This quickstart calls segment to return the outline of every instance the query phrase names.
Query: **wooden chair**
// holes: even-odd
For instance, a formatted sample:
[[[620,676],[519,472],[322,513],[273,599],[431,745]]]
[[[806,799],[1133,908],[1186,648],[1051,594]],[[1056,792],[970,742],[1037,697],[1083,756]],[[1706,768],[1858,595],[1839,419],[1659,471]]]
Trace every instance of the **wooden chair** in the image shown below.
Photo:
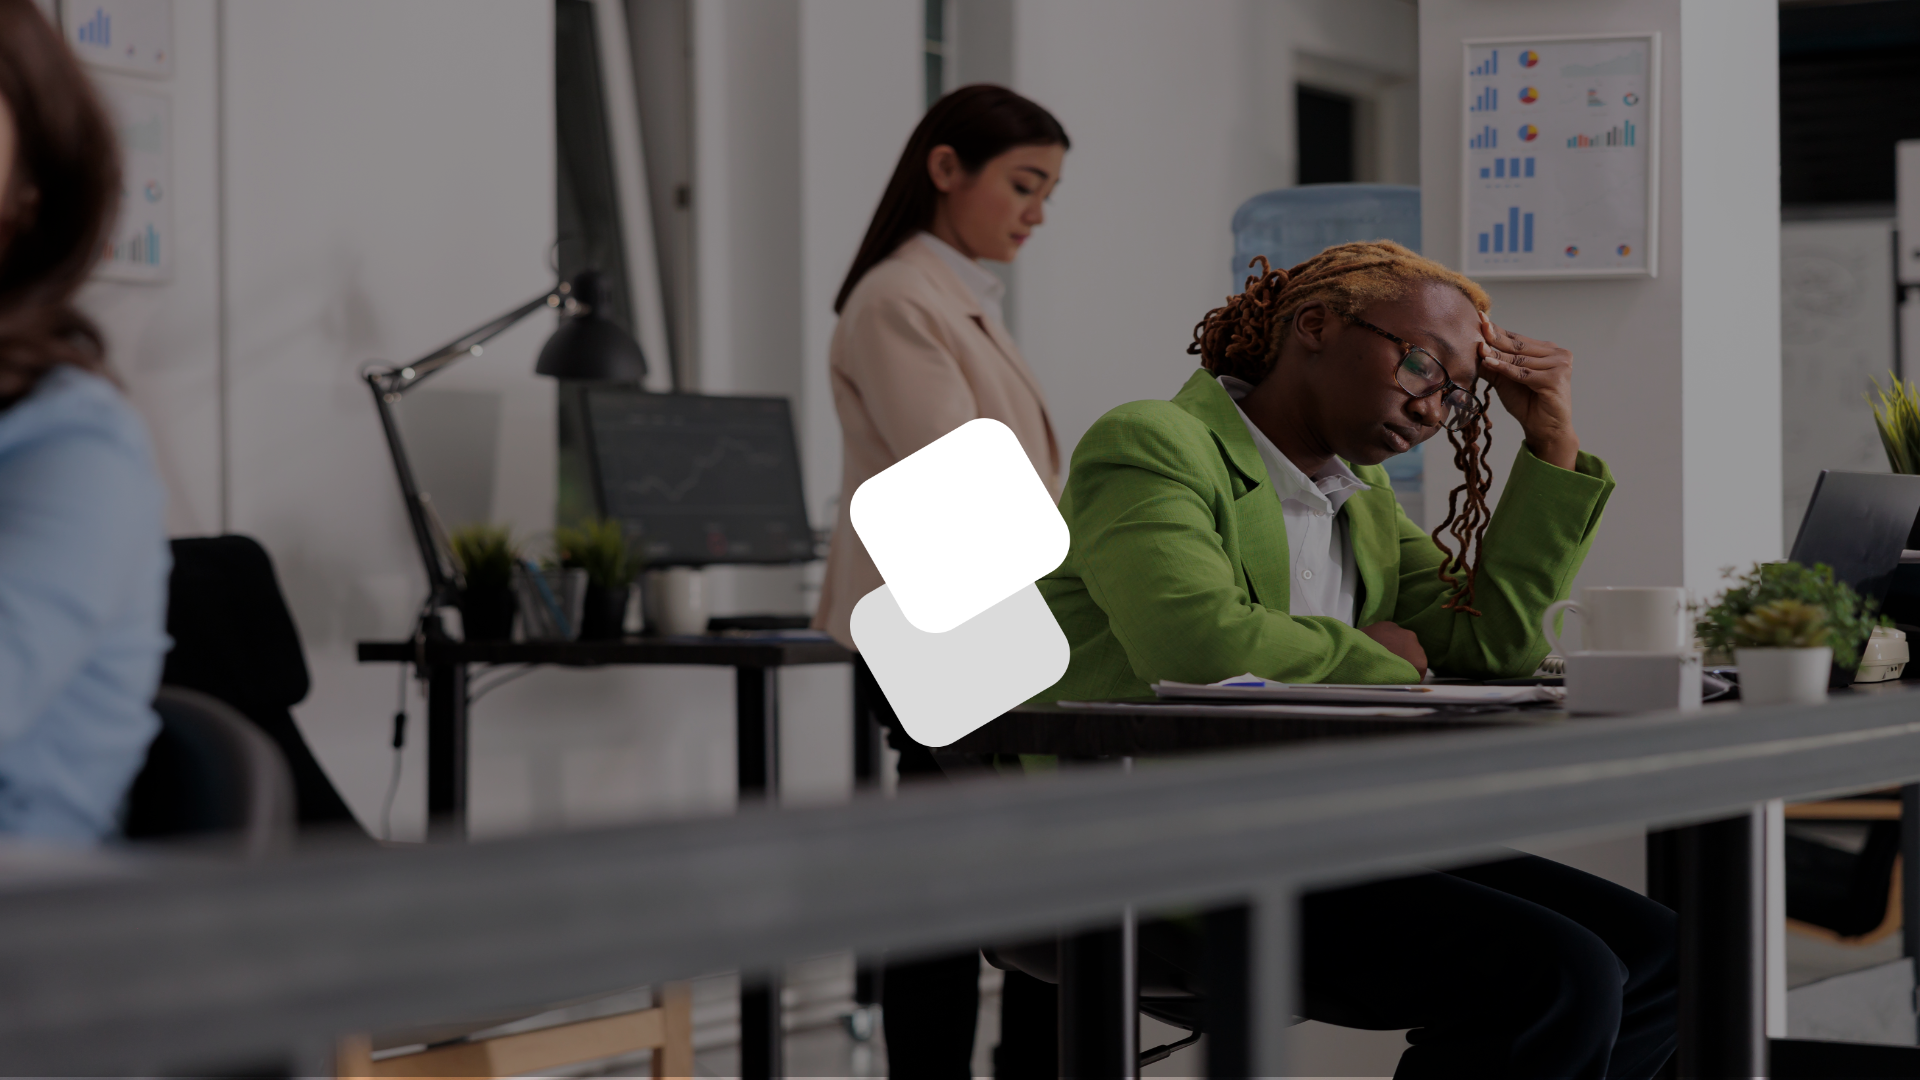
[[[1787,889],[1788,927],[1798,933],[1843,945],[1867,945],[1900,931],[1902,906],[1901,861],[1898,854],[1901,810],[1898,788],[1850,798],[1787,804],[1784,817],[1790,822],[1832,821],[1867,825],[1869,830],[1865,848],[1856,855],[1845,855],[1809,841],[1788,837]]]
[[[336,1052],[336,1072],[342,1080],[396,1077],[508,1077],[652,1049],[652,1075],[656,1078],[682,1078],[694,1075],[690,985],[674,982],[661,987],[652,1008],[486,1038],[464,1037],[414,1052],[373,1060],[371,1038],[357,1035],[340,1040]]]

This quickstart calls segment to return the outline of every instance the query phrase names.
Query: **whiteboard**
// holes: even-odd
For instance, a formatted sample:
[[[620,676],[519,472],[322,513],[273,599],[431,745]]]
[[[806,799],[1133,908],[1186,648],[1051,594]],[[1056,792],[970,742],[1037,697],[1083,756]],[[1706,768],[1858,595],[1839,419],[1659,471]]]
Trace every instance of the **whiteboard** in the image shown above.
[[[1462,270],[1476,278],[1655,276],[1657,268],[1659,34],[1643,34],[1484,39],[1463,41]]]

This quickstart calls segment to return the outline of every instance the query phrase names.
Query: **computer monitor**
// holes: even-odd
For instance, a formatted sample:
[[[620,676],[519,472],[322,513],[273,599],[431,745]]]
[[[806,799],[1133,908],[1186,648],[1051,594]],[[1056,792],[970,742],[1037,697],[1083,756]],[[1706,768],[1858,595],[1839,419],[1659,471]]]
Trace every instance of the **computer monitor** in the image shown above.
[[[1898,474],[1821,471],[1788,558],[1807,567],[1821,562],[1832,567],[1836,578],[1878,605],[1883,603],[1920,514],[1920,476]]]
[[[784,398],[656,394],[625,386],[594,386],[585,392],[584,420],[598,503],[603,515],[620,521],[650,566],[802,562],[814,558],[814,541],[806,510],[789,402]]]

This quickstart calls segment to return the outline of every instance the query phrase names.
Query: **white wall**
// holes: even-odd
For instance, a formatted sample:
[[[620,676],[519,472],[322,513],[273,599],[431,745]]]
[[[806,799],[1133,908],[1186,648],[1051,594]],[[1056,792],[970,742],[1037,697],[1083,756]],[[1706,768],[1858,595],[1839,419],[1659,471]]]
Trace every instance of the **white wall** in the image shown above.
[[[1288,106],[1273,117],[1280,140],[1279,152],[1290,162],[1293,154],[1292,84],[1297,80],[1358,95],[1374,110],[1374,146],[1362,148],[1362,158],[1373,158],[1372,175],[1361,177],[1385,183],[1419,184],[1418,20],[1411,0],[1288,0],[1284,3],[1263,4],[1257,9],[1272,28],[1262,35],[1264,41],[1286,40],[1291,48],[1274,49],[1263,64],[1270,81],[1280,87]]]
[[[1015,335],[1047,394],[1064,454],[1102,413],[1128,400],[1171,397],[1196,364],[1185,352],[1194,324],[1228,294],[1231,216],[1245,198],[1293,183],[1294,170],[1293,84],[1304,57],[1383,87],[1401,80],[1402,145],[1412,147],[1411,90],[1416,58],[1414,8],[1400,0],[1285,0],[1189,0],[1178,5],[1141,0],[1014,0],[1014,87],[1054,111],[1074,141],[1045,223],[1022,253],[1015,279]],[[1394,167],[1411,180],[1411,149],[1399,151]]]
[[[258,537],[273,553],[307,648],[314,692],[295,712],[309,741],[363,821],[375,815],[387,774],[386,730],[394,707],[396,672],[355,663],[355,640],[404,634],[423,589],[370,399],[355,370],[368,359],[406,360],[546,288],[554,222],[551,13],[542,5],[421,0],[403,5],[343,0],[327,4],[270,2],[226,5],[224,26],[231,505],[232,527]],[[493,465],[492,517],[528,532],[550,526],[554,478],[553,388],[528,372],[547,327],[536,318],[418,393],[485,395],[497,400],[497,429],[471,431],[472,451]],[[396,808],[396,822],[419,822],[421,788],[409,782]],[[477,708],[476,758],[484,757],[492,708]],[[421,740],[416,730],[410,780],[418,780]],[[476,807],[488,802],[489,786],[475,784]]]
[[[1174,5],[1145,0],[1016,0],[1014,45],[1015,88],[1053,111],[1074,141],[1043,225],[1021,253],[1016,282],[1019,344],[1046,393],[1064,456],[1099,415],[1128,400],[1171,397],[1195,365],[1184,353],[1194,324],[1226,295],[1224,269],[1231,254],[1229,223],[1234,209],[1250,195],[1288,183],[1291,165],[1272,124],[1274,111],[1291,104],[1257,76],[1262,55],[1254,32],[1268,23],[1242,0],[1192,0]]]
[[[81,306],[99,322],[107,338],[110,363],[148,423],[154,439],[158,467],[167,488],[169,534],[179,536],[221,532],[223,519],[220,345],[218,311],[218,212],[220,192],[216,125],[215,0],[176,0],[174,7],[175,74],[164,82],[120,77],[123,86],[166,92],[172,99],[173,136],[174,268],[172,280],[157,285],[94,281],[81,294]]]
[[[810,511],[818,527],[831,526],[841,503],[841,439],[827,372],[828,345],[837,319],[831,307],[903,148],[922,115],[920,55],[923,21],[919,5],[892,0],[800,0],[800,314],[803,375],[800,402],[804,440],[801,447]]]
[[[1682,241],[1684,460],[1683,505],[1688,516],[1683,561],[1684,583],[1696,589],[1717,588],[1722,567],[1779,557],[1784,550],[1766,535],[1766,526],[1780,519],[1780,322],[1764,305],[1779,282],[1778,18],[1774,7],[1743,0],[1685,0],[1680,4]]]
[[[1549,0],[1518,6],[1498,0],[1421,0],[1423,245],[1430,256],[1459,265],[1462,38],[1567,33],[1660,31],[1663,35],[1660,152],[1660,275],[1657,279],[1491,283],[1495,319],[1511,329],[1564,344],[1575,352],[1576,423],[1584,448],[1605,458],[1619,483],[1578,584],[1675,584],[1706,594],[1718,589],[1719,568],[1780,555],[1779,324],[1771,302],[1779,283],[1776,15],[1773,6],[1730,0],[1631,0],[1605,5]],[[1439,455],[1429,455],[1429,517],[1437,522],[1453,475]],[[1503,415],[1494,432],[1497,482],[1502,482],[1520,433]]]
[[[1820,469],[1887,472],[1887,461],[1866,398],[1876,377],[1883,383],[1894,366],[1894,274],[1888,258],[1894,222],[1882,219],[1788,221],[1781,226],[1781,312],[1783,364],[1783,486],[1782,543],[1791,547]]]

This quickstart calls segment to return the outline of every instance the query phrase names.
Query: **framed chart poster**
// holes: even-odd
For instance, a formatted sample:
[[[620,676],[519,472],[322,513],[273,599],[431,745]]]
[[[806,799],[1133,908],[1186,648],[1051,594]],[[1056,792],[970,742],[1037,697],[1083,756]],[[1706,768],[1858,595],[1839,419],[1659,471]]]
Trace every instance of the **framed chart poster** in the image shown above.
[[[1634,34],[1465,40],[1462,270],[1475,278],[1581,278],[1657,275],[1659,34]]]
[[[96,85],[113,121],[122,155],[122,190],[114,224],[103,245],[96,273],[103,279],[130,282],[160,282],[172,278],[174,235],[171,190],[172,115],[170,97],[159,88],[148,85],[135,86],[116,79],[96,78]]]

